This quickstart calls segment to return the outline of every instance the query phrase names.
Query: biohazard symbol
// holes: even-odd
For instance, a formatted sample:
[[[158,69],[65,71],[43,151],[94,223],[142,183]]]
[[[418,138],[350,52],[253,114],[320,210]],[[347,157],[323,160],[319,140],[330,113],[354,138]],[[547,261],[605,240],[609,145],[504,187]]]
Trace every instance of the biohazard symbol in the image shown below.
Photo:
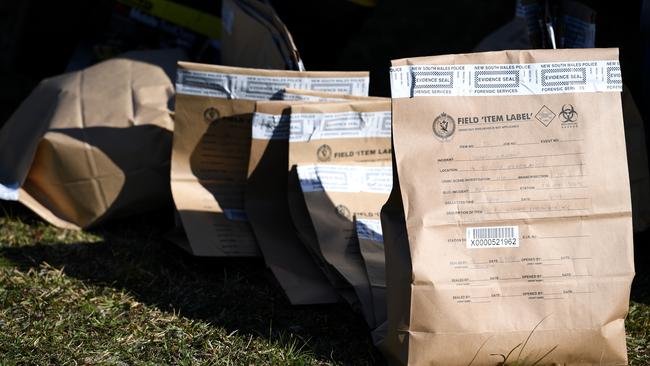
[[[559,117],[561,121],[561,122],[565,123],[572,122],[576,122],[578,117],[578,113],[574,109],[573,105],[569,104],[565,104],[566,105],[563,105],[560,114],[559,112]]]

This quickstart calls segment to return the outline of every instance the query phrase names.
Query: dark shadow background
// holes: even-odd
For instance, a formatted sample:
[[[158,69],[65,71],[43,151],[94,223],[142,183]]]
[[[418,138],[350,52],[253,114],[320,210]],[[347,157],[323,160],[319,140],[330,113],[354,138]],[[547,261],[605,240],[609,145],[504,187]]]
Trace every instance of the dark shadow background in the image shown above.
[[[209,321],[232,330],[265,336],[288,332],[304,338],[316,355],[346,363],[354,362],[377,363],[381,358],[372,347],[367,328],[361,318],[344,305],[329,306],[291,307],[261,260],[224,260],[196,258],[165,242],[164,233],[173,226],[173,210],[168,208],[151,215],[108,223],[94,230],[105,238],[101,243],[63,245],[41,242],[36,238],[33,246],[3,249],[3,254],[25,267],[34,267],[45,261],[57,267],[64,267],[67,274],[87,281],[127,289],[141,301],[168,310],[175,309],[185,316]],[[379,0],[376,7],[366,8],[344,0],[271,0],[291,32],[308,70],[371,70],[371,95],[390,96],[388,70],[392,58],[470,52],[483,38],[511,19],[514,14],[514,0],[453,0],[445,1],[415,0],[411,1]],[[72,0],[50,1],[0,1],[0,127],[40,79],[63,73],[78,45],[103,36],[114,6],[114,0]],[[646,120],[650,117],[644,61],[645,34],[640,26],[641,0],[623,1],[585,0],[597,13],[596,43],[598,47],[620,47],[623,77]],[[650,252],[647,248],[647,233],[635,237],[637,274],[633,288],[633,300],[650,303]],[[178,2],[218,15],[221,7],[221,0],[178,0]],[[38,219],[16,204],[0,203],[0,216],[4,209],[28,222]],[[267,329],[270,321],[274,329]],[[646,137],[650,128],[646,124]]]
[[[270,0],[291,32],[308,70],[369,70],[371,74],[371,95],[386,96],[390,94],[388,72],[391,59],[418,56],[470,52],[484,37],[513,18],[515,0],[493,0],[481,1],[465,0],[443,1],[413,0],[406,2],[395,0],[377,0],[376,7],[364,7],[345,0],[324,0],[307,2],[299,0]],[[115,47],[124,50],[157,44],[157,35],[146,27],[108,31],[116,0],[100,0],[90,1],[76,0],[48,1],[24,0],[19,2],[0,1],[0,81],[0,127],[39,80],[64,72],[78,45],[116,36],[134,36],[144,41],[139,44],[124,42]],[[596,10],[596,47],[619,47],[624,81],[629,87],[644,117],[648,120],[650,89],[643,84],[650,76],[650,61],[644,70],[644,48],[649,39],[640,24],[642,0],[620,1],[580,0]],[[178,2],[220,16],[221,0],[175,0]]]
[[[416,56],[470,52],[482,38],[511,19],[514,14],[514,0],[492,0],[482,1],[464,0],[442,1],[413,0],[406,2],[395,0],[378,0],[376,8],[363,7],[345,0],[325,0],[305,2],[300,0],[270,0],[292,34],[308,70],[371,70],[371,94],[389,96],[388,69],[391,59]],[[19,2],[0,1],[0,74],[5,82],[0,87],[0,121],[4,121],[18,103],[39,79],[63,72],[78,44],[105,35],[115,0],[65,0],[54,2],[24,0]],[[615,2],[603,0],[581,0],[597,11],[596,47],[620,47],[624,81],[629,85],[639,105],[642,86],[643,41],[640,23],[641,0]],[[178,0],[176,1],[219,16],[221,0]]]

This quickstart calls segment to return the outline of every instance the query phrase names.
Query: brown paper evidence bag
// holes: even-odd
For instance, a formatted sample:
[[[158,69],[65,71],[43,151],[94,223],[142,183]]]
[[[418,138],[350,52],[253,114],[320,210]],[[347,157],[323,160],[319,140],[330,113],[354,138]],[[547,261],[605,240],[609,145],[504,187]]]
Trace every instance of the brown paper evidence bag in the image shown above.
[[[292,223],[287,202],[287,181],[288,177],[290,124],[295,129],[303,129],[301,120],[290,122],[291,108],[306,103],[321,103],[325,101],[346,104],[364,103],[361,101],[381,101],[389,107],[389,101],[383,98],[363,97],[341,94],[288,89],[282,92],[282,99],[291,99],[291,101],[261,101],[256,103],[256,109],[252,123],[252,140],[245,196],[245,206],[248,218],[266,263],[280,283],[292,304],[308,304],[337,302],[339,297],[323,273],[322,266],[317,265],[301,242]]]
[[[388,316],[387,335],[382,347],[391,362],[402,364],[467,365],[476,354],[472,365],[492,365],[513,349],[515,355],[535,357],[550,351],[542,363],[574,365],[618,365],[627,363],[624,324],[634,270],[630,197],[620,93],[622,87],[617,49],[512,51],[393,60],[391,74],[394,156],[394,188],[381,214],[387,261]]]
[[[388,101],[363,102],[352,101],[347,103],[325,104],[305,104],[292,107],[289,146],[289,166],[291,170],[287,190],[290,215],[298,235],[305,247],[322,269],[338,293],[362,313],[370,326],[374,328],[376,322],[371,289],[366,268],[354,232],[353,215],[377,215],[388,193],[363,190],[373,183],[379,188],[384,183],[391,184],[388,163],[390,156],[390,105]]]
[[[109,219],[141,213],[170,204],[169,172],[173,123],[169,104],[174,94],[173,75],[176,62],[186,56],[179,49],[130,52],[81,70],[53,77],[43,80],[25,100],[0,131],[0,199],[19,201],[49,222],[59,227],[75,229],[86,228],[99,224]]]
[[[258,256],[259,251],[248,223],[244,207],[244,194],[251,143],[251,121],[256,101],[279,98],[284,88],[307,89],[364,96],[368,91],[368,72],[307,72],[252,69],[188,63],[178,63],[176,113],[172,155],[171,184],[173,198],[188,240],[187,249],[196,256]]]
[[[316,235],[318,252],[342,277],[354,290],[353,305],[361,312],[369,326],[373,330],[385,320],[384,252],[382,243],[377,243],[377,236],[369,237],[371,227],[378,224],[379,213],[389,194],[392,183],[392,174],[390,160],[339,164],[308,164],[298,165],[296,169],[307,211]],[[389,149],[387,140],[385,149]]]
[[[246,211],[266,261],[290,299],[295,304],[337,302],[337,293],[353,303],[359,302],[350,285],[330,264],[325,261],[317,248],[315,233],[301,193],[295,202],[304,210],[296,217],[308,226],[308,230],[296,230],[291,217],[287,198],[287,182],[290,167],[295,164],[289,162],[289,145],[294,147],[294,161],[317,161],[327,159],[335,162],[346,161],[369,161],[387,158],[390,154],[390,102],[383,98],[363,98],[338,95],[339,102],[319,104],[302,101],[268,102],[258,102],[253,122],[253,136],[246,194]],[[333,102],[335,95],[287,90],[285,98],[297,99],[298,97],[313,101],[318,97]],[[383,155],[358,155],[340,154],[341,150],[348,152],[351,144],[360,150],[381,148],[385,150]],[[332,156],[319,157],[319,148],[325,143]],[[381,133],[381,138],[368,135]],[[292,112],[298,107],[298,115]],[[301,107],[307,108],[303,114]],[[359,268],[363,272],[363,263]]]

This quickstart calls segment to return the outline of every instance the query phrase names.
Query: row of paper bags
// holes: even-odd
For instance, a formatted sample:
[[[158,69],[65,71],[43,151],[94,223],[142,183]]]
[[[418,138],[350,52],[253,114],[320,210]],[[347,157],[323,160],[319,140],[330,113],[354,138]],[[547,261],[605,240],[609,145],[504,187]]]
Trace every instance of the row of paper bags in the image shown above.
[[[171,169],[171,191],[187,239],[173,240],[197,256],[258,256],[262,253],[293,304],[333,303],[341,296],[358,306],[362,302],[370,326],[376,325],[368,277],[373,279],[375,289],[383,288],[383,248],[380,244],[379,211],[393,183],[390,168],[390,99],[367,97],[369,80],[367,72],[309,72],[258,70],[179,62],[175,96],[172,78],[176,61],[184,56],[176,51],[152,51],[127,54],[80,71],[44,80],[7,122],[0,133],[0,199],[20,201],[49,222],[64,228],[88,228],[110,219],[161,208],[169,202]],[[367,183],[362,175],[350,183],[319,181],[320,177],[357,176],[366,168],[375,172],[376,180]],[[369,264],[367,274],[352,221],[356,219],[364,240],[374,241],[362,252]],[[288,110],[291,105],[303,109],[293,120],[303,127],[290,129]],[[340,193],[333,207],[324,190],[329,189],[332,182]],[[292,168],[297,177],[288,196],[287,179]],[[345,162],[362,166],[331,166],[326,163]],[[366,197],[358,197],[359,189],[368,191]],[[309,189],[303,201],[301,189]],[[175,116],[169,111],[175,102]]]
[[[293,304],[329,303],[344,299],[361,312],[373,331],[375,340],[395,363],[436,361],[442,364],[466,364],[476,352],[475,364],[493,363],[490,353],[506,353],[536,328],[535,348],[549,349],[561,344],[548,358],[561,363],[625,362],[623,322],[633,273],[631,215],[616,50],[514,51],[395,60],[390,82],[393,84],[393,100],[368,96],[368,73],[260,70],[178,62],[175,94],[171,77],[176,59],[182,56],[172,51],[133,54],[42,82],[0,131],[0,197],[20,201],[52,223],[63,227],[88,227],[114,217],[145,211],[168,202],[170,188],[186,238],[175,241],[197,256],[257,256],[261,254]],[[583,66],[586,88],[559,91],[546,82],[537,89],[528,71],[561,65],[560,71],[580,79]],[[516,248],[469,249],[464,246],[488,224],[509,233],[517,224]],[[502,83],[492,84],[498,66],[492,66],[482,80],[477,72],[487,65],[542,65],[517,68],[520,90]],[[551,176],[521,174],[507,179],[493,171],[559,169]],[[507,184],[517,184],[511,191],[534,190],[542,198],[510,202]],[[490,212],[460,209],[464,205],[524,205],[512,211],[489,209]],[[581,196],[563,198],[552,192],[575,189]],[[475,84],[462,76],[468,66],[476,68]],[[449,197],[478,194],[478,199],[452,200]],[[645,211],[637,211],[637,222],[647,224]],[[630,182],[641,193],[648,181]],[[513,67],[502,72],[512,84]],[[444,164],[484,164],[467,168]],[[624,100],[626,113],[635,110]],[[175,102],[173,119],[168,107]],[[490,194],[503,194],[500,202]]]
[[[390,99],[367,97],[369,76],[362,72],[306,72],[261,70],[179,63],[171,185],[175,203],[188,240],[186,247],[197,256],[256,256],[261,254],[293,304],[315,304],[336,302],[343,298],[362,312],[370,327],[374,328],[385,320],[384,255],[378,214],[392,187]]]

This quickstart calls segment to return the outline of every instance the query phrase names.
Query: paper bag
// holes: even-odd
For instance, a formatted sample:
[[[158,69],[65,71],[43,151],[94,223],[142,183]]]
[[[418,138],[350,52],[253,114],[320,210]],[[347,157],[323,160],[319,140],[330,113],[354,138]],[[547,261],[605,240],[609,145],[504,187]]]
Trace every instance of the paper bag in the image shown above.
[[[326,261],[333,266],[354,289],[356,297],[353,307],[359,305],[361,313],[371,329],[377,327],[384,319],[376,320],[376,314],[383,315],[384,311],[380,310],[385,305],[380,301],[385,298],[380,287],[371,287],[367,268],[360,250],[360,243],[356,235],[354,216],[369,220],[378,220],[380,208],[385,202],[392,185],[392,173],[389,161],[351,164],[313,164],[297,165],[296,170],[307,209],[316,233],[319,249]]]
[[[381,196],[372,202],[372,207],[367,212],[375,211],[372,215],[364,214],[354,215],[355,231],[360,251],[368,277],[372,298],[374,322],[371,326],[374,329],[373,336],[376,346],[378,342],[376,334],[380,332],[376,328],[386,322],[386,294],[385,271],[385,256],[381,224],[375,203],[380,201],[382,206],[386,202],[389,192],[381,192]],[[386,173],[391,174],[392,179],[392,169],[387,169]]]
[[[270,100],[286,88],[310,89],[359,95],[368,95],[368,74],[364,72],[309,72],[264,70],[186,63],[179,63],[176,104],[176,112],[172,158],[171,182],[173,198],[189,242],[188,246],[193,254],[199,256],[258,256],[259,252],[249,225],[244,208],[244,194],[251,144],[251,122],[256,100]]]
[[[628,88],[624,86],[622,95],[623,113],[632,201],[633,227],[635,232],[642,232],[650,226],[650,176],[643,119]],[[473,51],[519,50],[532,48],[532,43],[526,43],[528,31],[535,32],[536,19],[541,16],[539,1],[517,1],[517,15],[514,20],[508,23],[493,33],[485,37]],[[561,48],[593,48],[595,43],[595,12],[590,8],[574,1],[561,1],[559,8],[558,35]],[[527,31],[524,19],[528,19],[529,23]]]
[[[322,102],[337,102],[347,100],[362,100],[371,101],[373,100],[377,101],[386,99],[381,97],[363,96],[361,97],[354,95],[342,93],[327,93],[310,90],[304,90],[287,88],[281,91],[279,95],[279,99],[286,101]]]
[[[347,99],[373,99],[369,97],[360,97],[351,95],[299,90],[284,90],[281,94],[281,98],[289,98],[293,101],[264,101],[256,103],[256,109],[252,122],[252,138],[245,197],[245,207],[248,218],[266,263],[282,287],[293,305],[308,304],[329,303],[338,301],[338,296],[330,283],[298,238],[289,213],[287,197],[290,106],[313,101],[343,101]]]
[[[622,86],[617,49],[584,49],[493,52],[395,60],[391,69],[394,155],[394,188],[381,214],[387,262],[388,318],[387,333],[382,346],[390,362],[402,364],[468,365],[475,355],[472,365],[493,365],[514,349],[509,362],[528,356],[530,362],[548,352],[539,364],[594,365],[627,364],[624,324],[634,270],[630,197],[620,93]]]
[[[297,231],[298,236],[342,297],[348,302],[365,310],[368,314],[372,312],[369,284],[360,253],[345,253],[347,242],[336,240],[326,228],[320,228],[311,215],[302,192],[296,166],[301,165],[385,161],[390,158],[390,113],[388,100],[378,101],[352,101],[336,103],[312,104],[299,105],[291,107],[289,147],[289,165],[292,169],[290,173],[287,192],[290,214]],[[364,300],[363,304],[359,303],[359,291]]]
[[[43,80],[22,104],[0,132],[0,199],[18,200],[49,222],[60,227],[73,228],[86,228],[111,218],[139,213],[172,204],[168,179],[173,125],[169,107],[174,90],[172,81],[175,63],[185,56],[178,49],[128,53],[77,72],[70,73]]]
[[[221,47],[222,61],[223,65],[269,69],[283,69],[304,71],[304,67],[289,31],[269,4],[261,1],[251,0],[224,0],[222,4],[222,32]]]

